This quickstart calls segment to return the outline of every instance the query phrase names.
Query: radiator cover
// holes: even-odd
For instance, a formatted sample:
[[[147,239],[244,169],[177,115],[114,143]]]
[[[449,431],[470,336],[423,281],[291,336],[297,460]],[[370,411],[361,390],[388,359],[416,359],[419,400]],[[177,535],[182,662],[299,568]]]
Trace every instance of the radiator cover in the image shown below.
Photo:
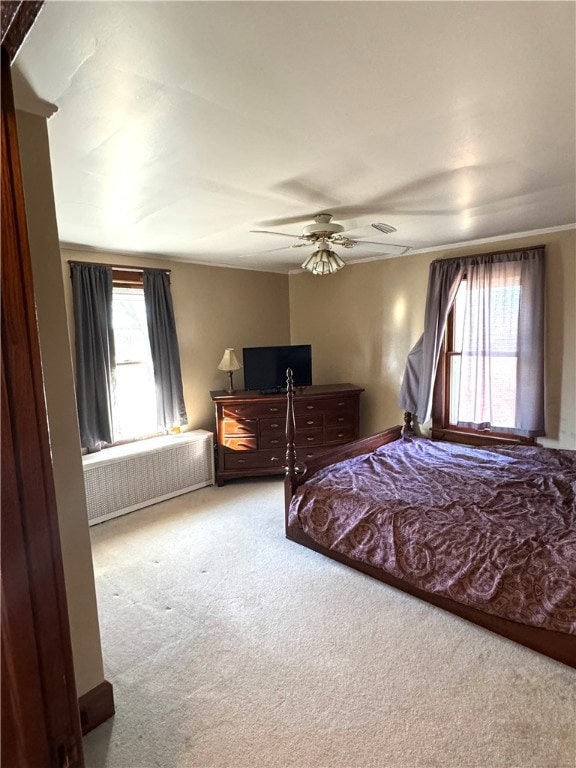
[[[89,524],[92,525],[195,489],[214,483],[213,442],[213,433],[203,430],[197,430],[174,436],[159,437],[107,449],[95,454],[89,454],[83,457],[83,466]]]

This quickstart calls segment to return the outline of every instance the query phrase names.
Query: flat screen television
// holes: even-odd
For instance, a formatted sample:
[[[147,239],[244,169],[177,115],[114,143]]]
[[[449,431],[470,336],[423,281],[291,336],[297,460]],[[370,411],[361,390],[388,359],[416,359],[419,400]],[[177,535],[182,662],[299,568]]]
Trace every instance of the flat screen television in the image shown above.
[[[298,387],[308,386],[312,385],[312,372],[311,345],[291,345],[289,346],[252,347],[243,349],[244,385],[246,390],[256,390],[264,393],[282,391],[286,386],[286,369],[291,367],[294,377],[294,385]]]

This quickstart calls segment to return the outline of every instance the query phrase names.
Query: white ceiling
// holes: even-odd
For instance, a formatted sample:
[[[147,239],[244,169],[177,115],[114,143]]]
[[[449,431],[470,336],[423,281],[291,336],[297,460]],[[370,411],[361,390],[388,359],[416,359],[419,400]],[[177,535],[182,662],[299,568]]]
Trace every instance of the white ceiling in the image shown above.
[[[32,95],[59,107],[48,123],[60,241],[107,250],[158,254],[192,261],[286,272],[297,268],[311,247],[292,249],[286,237],[250,233],[258,227],[298,234],[317,212],[331,211],[338,221],[372,241],[402,243],[420,249],[573,224],[576,220],[576,90],[575,3],[567,2],[65,2],[48,0],[18,57],[14,75],[17,106],[30,107]],[[383,255],[386,248],[358,246],[341,254],[347,262]],[[366,228],[373,222],[387,222],[398,230],[390,237]]]

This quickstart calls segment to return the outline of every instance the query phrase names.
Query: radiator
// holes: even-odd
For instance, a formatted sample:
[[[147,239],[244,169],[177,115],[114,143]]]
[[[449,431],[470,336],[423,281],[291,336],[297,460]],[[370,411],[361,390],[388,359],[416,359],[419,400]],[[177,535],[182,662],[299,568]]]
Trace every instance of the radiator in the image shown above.
[[[213,434],[203,429],[177,435],[149,439],[125,445],[112,447],[83,457],[83,466],[89,524],[92,525],[129,512],[214,483]]]

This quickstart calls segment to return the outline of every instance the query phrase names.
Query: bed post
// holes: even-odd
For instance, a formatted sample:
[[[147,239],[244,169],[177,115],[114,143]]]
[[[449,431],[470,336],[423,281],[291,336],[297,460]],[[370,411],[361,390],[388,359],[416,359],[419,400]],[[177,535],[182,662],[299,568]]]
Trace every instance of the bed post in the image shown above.
[[[407,435],[414,434],[413,417],[412,413],[405,411],[404,414],[404,424],[402,432],[403,436]]]
[[[286,532],[288,527],[288,513],[291,500],[296,488],[297,475],[296,468],[295,433],[294,398],[293,373],[289,367],[286,372],[287,376],[287,401],[286,424],[286,466],[285,489],[285,526]]]

